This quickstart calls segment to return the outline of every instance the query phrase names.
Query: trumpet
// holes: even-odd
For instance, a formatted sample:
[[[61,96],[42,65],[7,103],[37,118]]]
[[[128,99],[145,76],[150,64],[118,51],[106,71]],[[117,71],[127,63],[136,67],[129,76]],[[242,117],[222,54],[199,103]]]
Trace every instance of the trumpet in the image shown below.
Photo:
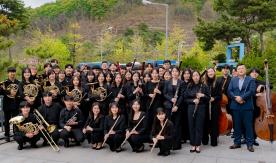
[[[65,126],[67,126],[69,123],[74,122],[76,121],[77,117],[76,117],[78,113],[76,113],[66,122]]]
[[[40,131],[44,137],[50,145],[54,151],[59,152],[60,150],[59,148],[52,138],[49,133],[52,133],[56,128],[56,126],[54,125],[49,125],[45,120],[42,115],[38,112],[39,111],[35,109],[34,112],[34,114],[37,120],[42,127],[44,123],[47,127],[47,129],[43,128],[41,128],[38,124],[37,127]]]

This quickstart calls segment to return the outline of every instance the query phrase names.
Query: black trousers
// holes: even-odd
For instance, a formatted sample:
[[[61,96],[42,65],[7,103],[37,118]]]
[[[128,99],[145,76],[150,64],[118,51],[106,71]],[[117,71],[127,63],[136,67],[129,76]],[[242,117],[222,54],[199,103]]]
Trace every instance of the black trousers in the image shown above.
[[[209,136],[210,134],[211,146],[217,146],[217,141],[219,134],[218,120],[219,116],[219,109],[220,109],[219,105],[213,104],[212,103],[211,110],[211,118],[210,120],[209,106],[207,106],[205,117],[206,117],[205,120],[204,125],[203,136],[202,143],[205,145],[207,145],[209,141]]]
[[[28,142],[32,145],[35,145],[40,138],[39,134],[34,136],[35,137],[29,138],[23,135],[16,135],[16,134],[13,136],[15,141],[21,146],[23,146],[24,143]]]
[[[5,121],[4,125],[5,129],[5,136],[8,136],[6,137],[10,136],[10,127],[9,120],[13,117],[17,116],[19,113],[19,111],[17,110],[4,110],[4,115]]]
[[[48,134],[52,137],[52,138],[55,143],[57,143],[60,137],[60,134],[57,128],[51,133]],[[47,141],[45,137],[44,137],[42,133],[40,133],[40,135],[46,143],[46,141]]]
[[[170,151],[172,147],[172,140],[170,139],[164,139],[162,140],[158,140],[157,146],[159,147],[160,151],[160,153],[162,153]]]
[[[181,122],[180,122],[182,127],[181,128],[181,132],[182,138],[184,141],[189,140],[190,140],[189,130],[188,119],[188,108],[186,103],[182,104],[184,105],[181,112]]]
[[[120,146],[124,140],[125,138],[125,134],[112,134],[111,136],[110,134],[106,142],[109,146],[111,151],[115,151],[116,149],[120,147]]]
[[[103,142],[104,138],[104,133],[102,132],[89,132],[85,134],[86,140],[87,138],[89,145],[90,143],[93,144]]]
[[[143,143],[147,142],[148,138],[148,136],[144,135],[136,134],[132,134],[128,139],[128,141],[133,150],[135,150],[141,148],[143,145]]]
[[[189,124],[190,140],[190,144],[193,146],[200,146],[201,144],[202,139],[203,135],[203,131],[205,116],[206,106],[204,105],[198,105],[198,108],[194,116],[195,117],[193,117],[195,106],[196,105],[189,105],[188,108],[188,120]]]
[[[84,138],[84,136],[81,130],[82,129],[71,129],[71,131],[69,132],[65,129],[63,129],[60,134],[60,136],[65,142],[70,140],[68,139],[70,138],[74,138],[76,142],[81,143],[79,142],[83,142]]]
[[[173,112],[171,116],[171,119],[174,125],[175,132],[174,133],[173,148],[181,148],[181,139],[182,135],[181,130],[182,132],[181,125],[181,113],[182,115],[181,111],[182,112],[180,109],[176,112]]]

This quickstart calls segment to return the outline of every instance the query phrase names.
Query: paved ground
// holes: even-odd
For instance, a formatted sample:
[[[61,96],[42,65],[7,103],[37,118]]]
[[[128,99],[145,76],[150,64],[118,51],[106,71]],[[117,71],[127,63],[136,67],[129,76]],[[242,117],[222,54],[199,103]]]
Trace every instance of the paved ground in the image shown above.
[[[17,145],[15,142],[7,143],[0,145],[0,163],[44,163],[48,162],[55,163],[61,162],[102,163],[141,163],[171,163],[169,162],[176,163],[276,163],[276,145],[263,141],[259,140],[260,146],[255,148],[255,152],[253,153],[248,152],[245,145],[240,149],[232,150],[228,148],[232,143],[231,137],[222,136],[218,147],[204,146],[202,148],[202,152],[199,154],[189,152],[190,148],[189,144],[183,144],[183,149],[178,151],[172,151],[171,155],[167,157],[163,157],[157,156],[158,149],[156,148],[153,153],[149,153],[149,148],[147,147],[145,152],[141,153],[132,153],[128,144],[126,146],[126,150],[120,153],[112,153],[107,148],[97,151],[90,149],[86,142],[81,147],[71,147],[68,149],[61,147],[61,151],[59,153],[52,151],[50,147],[43,147],[36,149],[32,149],[28,148],[21,151],[17,151]],[[40,146],[41,142],[38,143]]]

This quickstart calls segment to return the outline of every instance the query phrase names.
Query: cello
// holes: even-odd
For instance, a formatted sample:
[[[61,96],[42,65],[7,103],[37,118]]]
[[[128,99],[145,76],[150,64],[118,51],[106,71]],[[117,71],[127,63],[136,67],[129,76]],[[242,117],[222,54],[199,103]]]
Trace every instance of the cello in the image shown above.
[[[227,114],[227,110],[226,107],[229,101],[227,95],[226,97],[225,93],[222,93],[222,98],[220,102],[220,105],[221,109],[219,111],[219,120],[218,118],[219,124],[219,134],[221,135],[225,135],[231,132],[231,130],[233,126],[232,116],[228,113]],[[222,91],[224,91],[225,83],[226,85],[227,77],[224,82],[222,87]]]
[[[263,92],[258,93],[258,95],[256,101],[257,106],[260,108],[260,113],[259,117],[256,118],[255,123],[255,130],[258,137],[263,140],[269,141],[272,143],[276,138],[276,94],[275,92],[271,92],[270,87],[268,73],[268,61],[266,60],[264,61],[265,79],[266,77],[265,85],[265,89],[263,89]]]

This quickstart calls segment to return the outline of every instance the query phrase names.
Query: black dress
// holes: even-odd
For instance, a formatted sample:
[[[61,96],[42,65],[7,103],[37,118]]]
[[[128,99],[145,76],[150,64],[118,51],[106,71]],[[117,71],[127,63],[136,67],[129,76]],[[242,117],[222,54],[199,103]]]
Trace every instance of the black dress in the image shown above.
[[[104,134],[108,134],[108,133],[114,124],[117,119],[118,118],[119,118],[116,124],[113,129],[113,131],[116,133],[108,136],[106,143],[109,145],[111,151],[114,151],[119,148],[123,141],[124,141],[125,137],[126,123],[125,116],[123,115],[118,116],[114,120],[112,115],[108,115],[107,117],[106,115],[104,126]]]
[[[133,150],[133,151],[137,151],[137,149],[140,149],[143,145],[143,143],[147,142],[149,139],[149,137],[147,133],[146,132],[146,126],[147,128],[146,122],[147,124],[146,116],[145,112],[141,112],[139,118],[136,120],[132,119],[134,118],[130,116],[128,122],[128,131],[131,132],[131,131],[139,122],[142,118],[142,120],[138,126],[136,127],[135,131],[139,132],[137,133],[139,134],[132,134],[128,139],[128,141],[131,146]]]
[[[166,138],[158,141],[157,146],[159,147],[160,151],[160,153],[164,153],[169,152],[172,147],[172,145],[174,134],[174,127],[173,123],[169,120],[168,120],[161,134],[161,136],[163,136]],[[161,123],[160,125],[159,119],[157,123],[153,125],[152,136],[154,138],[158,135],[162,128]]]
[[[88,143],[92,143],[93,144],[103,142],[104,136],[104,119],[105,119],[103,115],[99,115],[95,120],[94,118],[91,114],[87,119],[87,120],[84,126],[86,127],[89,126],[94,130],[91,132],[86,132],[86,134],[85,135],[88,141]]]

